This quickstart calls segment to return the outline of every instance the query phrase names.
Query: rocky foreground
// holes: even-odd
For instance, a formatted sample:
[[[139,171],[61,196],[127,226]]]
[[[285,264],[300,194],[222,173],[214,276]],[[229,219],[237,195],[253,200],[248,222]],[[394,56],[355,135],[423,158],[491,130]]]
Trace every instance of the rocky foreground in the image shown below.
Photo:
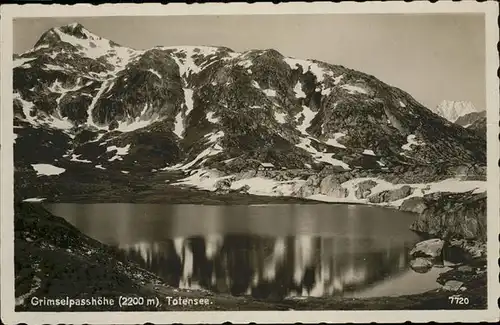
[[[102,244],[88,237],[61,218],[52,215],[39,204],[25,203],[16,203],[15,225],[16,310],[39,310],[52,311],[68,310],[63,306],[33,306],[30,302],[33,297],[55,297],[68,296],[74,298],[106,297],[118,300],[119,296],[145,297],[154,298],[159,305],[122,307],[116,304],[112,306],[94,306],[95,310],[299,310],[327,309],[346,310],[408,309],[453,309],[486,308],[486,194],[466,194],[440,194],[436,197],[426,195],[412,206],[408,204],[403,208],[419,213],[412,227],[416,231],[429,235],[432,239],[419,244],[411,252],[413,259],[411,265],[416,272],[427,272],[433,267],[450,267],[449,271],[441,274],[437,281],[444,287],[423,294],[395,297],[363,298],[322,297],[297,300],[292,298],[278,301],[259,300],[248,296],[235,297],[201,290],[181,290],[166,285],[160,278],[125,259],[113,248]],[[206,299],[207,304],[193,306],[169,305],[172,296],[192,299]],[[467,297],[469,303],[465,305],[451,303],[451,296]],[[88,306],[73,306],[71,310],[89,310]],[[218,201],[224,201],[225,195],[218,195]]]

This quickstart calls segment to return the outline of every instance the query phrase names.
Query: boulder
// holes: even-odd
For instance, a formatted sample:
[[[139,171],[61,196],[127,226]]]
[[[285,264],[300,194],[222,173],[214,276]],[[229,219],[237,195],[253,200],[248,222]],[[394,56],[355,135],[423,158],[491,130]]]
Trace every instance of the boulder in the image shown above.
[[[114,120],[109,124],[108,129],[110,131],[112,131],[118,128],[119,124],[117,120]]]
[[[320,184],[322,179],[317,175],[311,175],[306,181],[299,189],[296,193],[294,193],[295,196],[304,197],[308,197],[312,195],[318,194],[320,191]]]
[[[410,255],[414,257],[428,257],[435,258],[441,255],[442,249],[443,249],[444,241],[438,238],[434,238],[417,243],[414,247],[410,252]]]
[[[250,189],[250,186],[246,184],[239,188],[234,191],[236,192],[245,194],[249,194],[248,193]]]
[[[463,282],[458,281],[454,280],[448,280],[443,287],[443,290],[450,291],[459,291],[463,285]]]
[[[433,266],[433,262],[430,259],[419,257],[416,258],[410,261],[410,268],[414,271],[418,273],[425,273],[429,271]]]
[[[244,171],[238,174],[238,179],[246,179],[256,177],[258,173],[256,170],[246,170],[248,171]]]
[[[229,192],[232,182],[232,180],[230,179],[224,179],[217,181],[215,185],[215,191],[218,193],[225,193]]]
[[[472,273],[476,270],[471,266],[467,265],[461,265],[463,266],[460,266],[456,269],[460,272],[467,273]]]
[[[366,180],[364,181],[359,183],[355,193],[356,198],[361,199],[363,199],[367,197],[371,194],[371,189],[377,185],[378,183],[372,180]]]
[[[452,239],[444,246],[443,251],[443,255],[446,260],[457,263],[466,263],[477,262],[481,261],[486,260],[486,243],[482,242],[474,241],[469,241],[462,239]]]
[[[348,196],[348,191],[347,189],[342,187],[335,176],[336,175],[329,175],[327,176],[321,180],[319,190],[320,194],[322,194],[337,198],[344,198]]]
[[[404,201],[401,205],[399,209],[403,211],[406,211],[420,214],[424,212],[427,207],[426,203],[425,205],[425,200],[421,197],[411,197]]]
[[[411,230],[432,235],[433,237],[478,240],[482,242],[486,242],[486,193],[473,193],[472,191],[463,193],[434,193],[423,196],[427,207],[417,218],[410,228]]]
[[[377,203],[390,202],[398,200],[406,197],[413,193],[413,189],[409,186],[405,185],[400,188],[392,190],[386,190],[371,196],[368,198],[370,203]]]

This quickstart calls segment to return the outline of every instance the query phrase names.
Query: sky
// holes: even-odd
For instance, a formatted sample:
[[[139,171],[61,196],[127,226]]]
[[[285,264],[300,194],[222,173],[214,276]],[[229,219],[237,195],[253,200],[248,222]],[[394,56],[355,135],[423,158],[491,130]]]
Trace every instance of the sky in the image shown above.
[[[287,56],[303,59],[314,59],[344,66],[370,74],[387,83],[408,92],[417,100],[429,108],[434,107],[444,100],[470,101],[479,109],[486,109],[485,74],[485,37],[484,16],[480,14],[399,14],[319,14],[311,15],[167,16],[107,17],[91,17],[23,18],[14,20],[14,53],[21,53],[31,48],[46,30],[73,22],[79,22],[96,35],[112,40],[122,45],[138,49],[150,48],[157,45],[167,46],[200,45],[226,46],[236,51],[255,49],[275,49]]]

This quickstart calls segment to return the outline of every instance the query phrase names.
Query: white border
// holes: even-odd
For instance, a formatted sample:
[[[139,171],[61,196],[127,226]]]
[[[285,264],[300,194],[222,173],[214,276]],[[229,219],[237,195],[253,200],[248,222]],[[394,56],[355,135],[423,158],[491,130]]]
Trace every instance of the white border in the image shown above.
[[[242,4],[170,4],[165,6],[158,4],[109,4],[97,6],[85,5],[64,6],[60,5],[4,5],[0,7],[1,19],[1,122],[1,195],[0,199],[1,221],[1,300],[2,321],[7,324],[23,322],[28,324],[51,323],[134,324],[149,322],[156,323],[202,323],[208,320],[212,323],[230,322],[235,323],[265,323],[300,322],[304,323],[335,322],[383,322],[388,323],[409,321],[416,322],[459,322],[498,321],[500,317],[497,301],[500,294],[498,258],[499,254],[499,186],[500,182],[498,170],[499,150],[498,136],[499,132],[499,83],[496,74],[499,63],[496,45],[499,39],[497,26],[498,6],[495,2],[443,2],[431,3],[422,1],[409,3],[400,2],[330,3],[326,2],[308,3],[290,3],[275,5],[270,3]],[[316,14],[340,14],[401,13],[411,14],[452,13],[481,13],[485,14],[486,32],[486,81],[488,134],[488,223],[488,310],[459,311],[455,310],[437,311],[409,311],[401,310],[379,311],[288,311],[182,312],[62,312],[58,313],[40,312],[14,312],[14,285],[13,180],[13,151],[12,53],[12,18],[21,17],[146,16],[181,15],[233,15]]]

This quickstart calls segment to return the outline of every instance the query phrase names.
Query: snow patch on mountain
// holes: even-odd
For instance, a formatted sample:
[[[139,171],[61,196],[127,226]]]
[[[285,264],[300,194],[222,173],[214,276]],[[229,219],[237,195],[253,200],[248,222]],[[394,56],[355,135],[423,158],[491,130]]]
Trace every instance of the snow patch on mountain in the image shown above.
[[[326,88],[321,90],[321,94],[324,96],[329,96],[331,92],[334,89],[332,88]]]
[[[302,85],[299,80],[295,85],[294,89],[295,95],[296,93],[296,98],[306,98],[306,94],[305,94],[302,89]]]
[[[297,114],[295,117],[296,122],[299,122],[301,118],[302,119],[301,124],[297,126],[297,128],[301,133],[306,135],[308,134],[306,130],[308,129],[311,124],[312,120],[313,120],[317,113],[313,111],[308,107],[304,105],[302,107],[302,112]]]
[[[219,144],[215,143],[204,150],[199,154],[190,162],[184,165],[179,169],[184,170],[186,170],[192,167],[198,163],[198,162],[202,161],[202,165],[204,161],[203,159],[216,155],[222,152],[223,149]]]
[[[30,66],[24,64],[30,62],[36,59],[37,58],[18,58],[13,61],[13,68],[23,67],[24,68],[29,68]]]
[[[247,69],[251,67],[253,64],[254,63],[250,60],[246,59],[246,60],[239,61],[237,64],[237,65]]]
[[[242,179],[238,181],[232,183],[230,188],[233,190],[236,190],[245,186],[249,187],[248,193],[252,195],[277,196],[291,196],[294,191],[297,190],[304,181],[297,180],[287,181],[277,181],[272,179],[261,177],[251,177],[253,178]]]
[[[344,75],[339,75],[341,76],[334,77],[334,84],[337,85],[339,84],[344,77]]]
[[[156,70],[152,69],[148,69],[148,71],[155,75],[160,79],[162,79],[162,77]]]
[[[254,177],[240,179],[232,182],[230,187],[232,190],[236,190],[246,185],[250,187],[248,193],[252,195],[277,196],[290,196],[306,181],[297,179],[289,181],[278,181],[263,177],[258,176]],[[198,189],[212,191],[216,191],[216,185],[220,180],[234,179],[235,175],[220,176],[219,172],[215,170],[201,169],[197,169],[192,172],[192,174],[177,182],[172,184],[175,186],[190,186]]]
[[[123,147],[111,146],[107,147],[106,151],[109,152],[116,151],[115,156],[114,156],[107,161],[110,161],[111,162],[115,160],[123,160],[122,157],[123,156],[127,155],[129,151],[131,145],[129,144],[127,144],[127,145]]]
[[[190,169],[195,166],[204,164],[208,157],[214,156],[222,152],[223,150],[222,146],[219,144],[219,140],[226,134],[222,131],[215,132],[210,132],[203,137],[209,146],[200,153],[191,161],[185,164],[179,163],[172,166],[168,166],[160,169],[166,171],[183,170],[185,171]]]
[[[340,166],[346,170],[350,169],[349,165],[340,160],[333,158],[334,154],[332,153],[326,153],[317,151],[311,144],[311,138],[310,137],[306,138],[301,138],[300,143],[296,145],[297,147],[305,150],[310,153],[315,161],[319,162],[323,162],[329,164],[333,166]]]
[[[325,74],[328,75],[333,76],[333,72],[326,70],[321,67],[317,63],[306,60],[302,60],[293,58],[284,58],[284,60],[289,66],[292,70],[296,70],[298,66],[302,67],[302,69],[304,73],[308,71],[309,71],[316,76],[318,82],[323,82]]]
[[[32,102],[24,100],[18,92],[16,92],[12,95],[14,100],[18,100],[21,104],[24,116],[25,116],[25,120],[29,123],[33,125],[37,125],[38,124],[36,120],[32,115],[32,109],[34,108],[34,104]]]
[[[193,102],[193,89],[183,88],[184,96],[184,100],[187,107],[185,114],[186,117],[189,116],[190,112],[192,111],[194,107]]]
[[[64,170],[66,169],[62,168],[49,164],[32,164],[31,166],[34,168],[38,176],[52,176],[61,174],[66,171]]]
[[[480,111],[474,106],[472,102],[468,101],[458,101],[444,100],[435,108],[433,110],[435,113],[454,123],[460,117],[467,114]]]
[[[142,120],[138,117],[132,122],[122,121],[118,122],[118,126],[116,130],[124,133],[129,132],[143,128],[148,126],[154,122],[156,121],[156,119],[152,120]]]
[[[144,116],[149,107],[149,103],[146,103],[144,107],[138,116],[132,121],[123,120],[118,122],[118,126],[116,130],[124,133],[129,132],[146,127],[157,121],[158,121],[158,117],[156,117],[152,119],[143,119]]]
[[[39,126],[43,126],[54,129],[67,130],[71,129],[74,125],[66,118],[62,118],[58,116],[33,116],[33,110],[32,110],[35,106],[32,102],[24,100],[19,93],[15,92],[13,95],[13,100],[18,100],[21,104],[24,116],[25,116],[25,121],[36,127]]]
[[[184,129],[184,123],[182,115],[182,112],[179,112],[176,116],[174,127],[174,131],[173,132],[180,138],[184,137],[183,136]]]
[[[202,55],[206,57],[213,55],[217,53],[217,47],[189,46],[182,46],[178,47],[159,47],[163,50],[170,50],[174,51],[173,59],[174,59],[179,67],[180,76],[186,78],[193,74],[198,74],[201,70],[201,66],[197,65],[194,60],[192,56],[198,55]]]
[[[210,111],[206,114],[206,118],[210,123],[214,123],[214,124],[219,122],[219,119],[215,117],[214,118],[215,113]]]
[[[106,129],[104,128],[99,126],[94,123],[92,113],[95,106],[97,102],[108,86],[108,81],[103,81],[96,95],[93,99],[87,110],[87,125],[99,129]]]
[[[85,159],[80,159],[78,158],[82,155],[72,154],[72,156],[70,160],[71,161],[85,163],[93,163],[89,160]]]
[[[423,144],[423,143],[416,140],[416,136],[413,134],[411,134],[407,136],[407,143],[405,144],[401,147],[402,149],[408,151],[412,150],[412,146],[424,145]]]
[[[325,143],[332,146],[345,149],[346,147],[338,142],[338,140],[346,135],[347,134],[343,133],[338,132],[333,134],[333,138],[328,139]]]
[[[274,113],[275,120],[279,123],[282,124],[286,123],[286,118],[287,114],[282,112],[279,112],[275,110]]]
[[[361,93],[362,94],[368,94],[368,91],[365,89],[359,86],[346,84],[344,85],[343,85],[340,87],[346,90],[351,94]]]
[[[67,116],[66,118],[59,118],[55,116],[51,116],[49,117],[41,123],[49,127],[49,128],[63,130],[69,130],[73,128],[75,126],[68,120]],[[74,135],[67,133],[70,137],[74,138]]]
[[[67,68],[62,67],[57,65],[49,64],[48,63],[44,65],[44,70],[59,71],[66,71]]]
[[[115,81],[111,81],[113,82],[109,83],[109,85],[105,92],[103,93],[107,93],[110,92],[115,84]]]
[[[23,202],[31,202],[35,203],[42,202],[47,199],[45,198],[36,197],[34,198],[28,198],[23,200]]]
[[[204,137],[207,138],[208,142],[210,143],[214,143],[216,142],[223,137],[224,137],[225,134],[224,131],[218,131],[216,132],[212,132],[205,135]]]
[[[265,95],[271,97],[275,97],[276,95],[276,91],[272,89],[264,89],[263,91]]]

